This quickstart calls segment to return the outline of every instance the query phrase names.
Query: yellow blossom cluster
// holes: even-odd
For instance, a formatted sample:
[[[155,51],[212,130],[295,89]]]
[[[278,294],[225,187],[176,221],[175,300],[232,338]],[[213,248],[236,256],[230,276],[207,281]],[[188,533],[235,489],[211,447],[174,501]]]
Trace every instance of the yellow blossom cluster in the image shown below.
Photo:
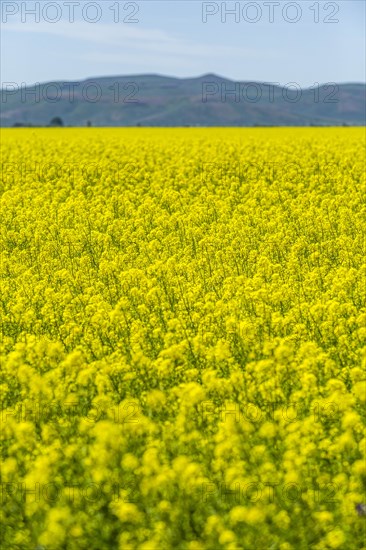
[[[366,484],[366,402],[365,215],[364,130],[355,128],[257,129],[20,129],[3,131],[2,173],[1,350],[1,497],[2,547],[14,550],[171,550],[316,550],[365,548]]]

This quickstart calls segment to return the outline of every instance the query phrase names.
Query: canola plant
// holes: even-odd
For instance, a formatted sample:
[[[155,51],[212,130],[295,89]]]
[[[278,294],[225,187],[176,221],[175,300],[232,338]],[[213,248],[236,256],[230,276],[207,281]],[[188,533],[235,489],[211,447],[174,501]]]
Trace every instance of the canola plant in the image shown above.
[[[313,550],[365,548],[366,485],[365,438],[366,366],[364,128],[259,129],[22,129],[2,131],[1,392],[2,449],[1,494],[2,546],[12,550],[171,550]]]

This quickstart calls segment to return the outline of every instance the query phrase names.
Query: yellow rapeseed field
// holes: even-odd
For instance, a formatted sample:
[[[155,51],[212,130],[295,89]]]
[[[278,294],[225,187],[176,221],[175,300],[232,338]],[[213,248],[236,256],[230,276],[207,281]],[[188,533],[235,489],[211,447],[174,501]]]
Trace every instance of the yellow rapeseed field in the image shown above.
[[[1,391],[2,449],[1,495],[2,547],[8,550],[286,550],[365,549],[366,488],[365,437],[366,397],[365,220],[364,129],[188,129],[181,129],[23,129],[2,131]]]

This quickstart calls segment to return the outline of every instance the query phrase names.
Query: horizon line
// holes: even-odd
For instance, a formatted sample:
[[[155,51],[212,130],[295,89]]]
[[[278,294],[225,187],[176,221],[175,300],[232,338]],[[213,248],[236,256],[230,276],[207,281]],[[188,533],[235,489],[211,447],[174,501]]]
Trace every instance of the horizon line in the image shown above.
[[[28,88],[35,86],[39,86],[50,83],[71,83],[114,78],[129,78],[154,77],[170,79],[182,81],[187,80],[198,80],[206,77],[217,78],[231,82],[236,83],[270,84],[279,88],[286,88],[286,85],[281,85],[281,83],[263,80],[243,80],[235,79],[210,72],[195,76],[182,77],[169,75],[158,73],[146,73],[124,74],[93,76],[76,79],[52,79],[40,82],[34,82],[31,84],[22,81],[20,84]],[[364,82],[360,81],[347,81],[339,82],[336,81],[317,83],[321,86],[326,84],[347,85],[357,85],[366,86],[366,79]],[[6,82],[1,82],[1,91],[6,90],[3,87],[4,84],[15,84],[19,85],[19,82],[8,81]],[[311,89],[314,85],[310,86],[299,86],[303,90]],[[294,81],[287,84],[299,84]]]

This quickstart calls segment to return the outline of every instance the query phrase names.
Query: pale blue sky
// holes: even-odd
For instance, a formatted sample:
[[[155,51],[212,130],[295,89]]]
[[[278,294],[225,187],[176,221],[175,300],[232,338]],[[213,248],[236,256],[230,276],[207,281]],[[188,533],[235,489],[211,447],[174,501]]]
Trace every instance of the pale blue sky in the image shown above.
[[[10,82],[31,84],[51,80],[73,80],[98,76],[155,73],[181,77],[196,76],[211,72],[237,80],[277,82],[282,85],[295,82],[302,86],[310,86],[316,82],[365,82],[365,4],[362,0],[330,1],[299,0],[295,3],[281,0],[250,2],[203,2],[199,0],[165,1],[150,0],[130,2],[112,0],[86,1],[57,1],[23,2],[1,0],[2,16],[1,83]],[[225,5],[227,10],[239,9],[235,15],[228,15],[225,23]],[[74,9],[74,22],[69,20]],[[36,15],[26,12],[36,9]],[[99,18],[94,24],[90,21]],[[274,19],[271,23],[271,11]]]

